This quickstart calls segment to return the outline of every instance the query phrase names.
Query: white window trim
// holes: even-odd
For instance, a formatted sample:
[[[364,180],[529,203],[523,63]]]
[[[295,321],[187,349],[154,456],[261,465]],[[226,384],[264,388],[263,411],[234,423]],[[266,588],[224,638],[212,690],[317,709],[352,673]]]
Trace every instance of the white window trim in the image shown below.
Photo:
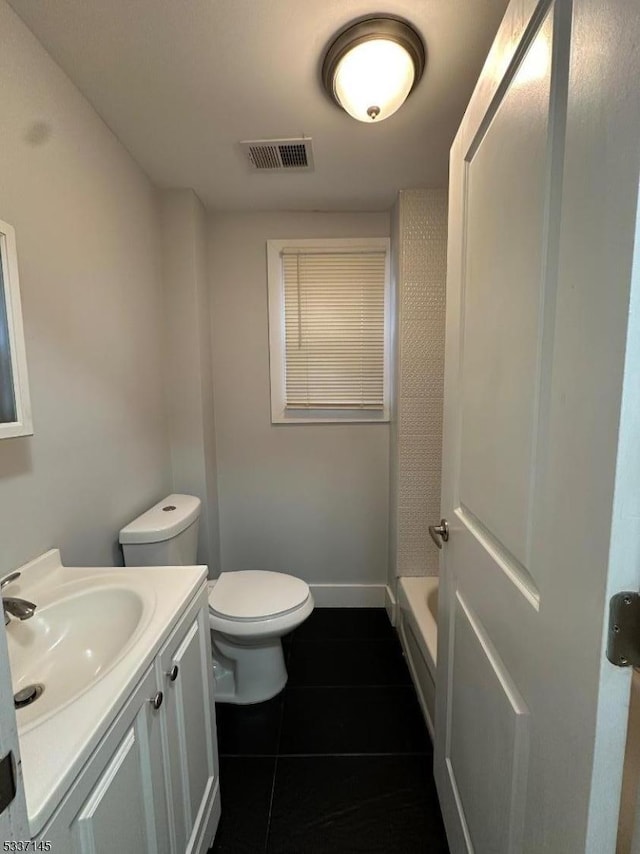
[[[16,411],[16,421],[0,423],[0,439],[33,435],[33,427],[29,389],[24,335],[21,306],[15,231],[10,224],[0,221],[0,263],[2,267],[2,277],[4,284],[4,297],[8,328],[9,348],[12,368],[13,388]]]
[[[390,270],[390,238],[358,238],[324,239],[267,240],[268,303],[271,401],[271,420],[273,424],[346,423],[385,423],[390,421],[391,344],[391,293]],[[385,254],[384,339],[384,398],[382,411],[370,411],[357,409],[323,410],[316,409],[300,410],[285,410],[285,391],[286,387],[285,370],[284,282],[282,274],[281,254],[284,249],[312,250],[316,252],[334,252],[341,249],[369,251],[373,249],[384,250]]]

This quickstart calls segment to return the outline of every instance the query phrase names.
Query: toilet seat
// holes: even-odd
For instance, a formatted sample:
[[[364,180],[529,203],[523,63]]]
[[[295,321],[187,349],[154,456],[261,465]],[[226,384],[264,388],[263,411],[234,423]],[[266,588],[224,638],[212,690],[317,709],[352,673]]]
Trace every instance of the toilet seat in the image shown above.
[[[310,614],[314,607],[313,597],[306,582],[282,573],[252,570],[222,573],[216,581],[209,582],[209,620],[211,629],[240,642],[278,637],[295,628]]]
[[[310,615],[314,608],[313,595],[305,581],[283,573],[248,570],[221,574],[220,578],[208,584],[209,617],[214,665],[215,693],[216,701],[243,704],[261,702],[275,696],[286,685],[287,675],[281,640],[282,636],[295,629]]]
[[[222,573],[217,581],[209,583],[209,606],[211,615],[225,621],[238,622],[259,622],[285,616],[300,609],[307,601],[310,595],[309,586],[301,579],[282,573],[260,570],[248,570]]]

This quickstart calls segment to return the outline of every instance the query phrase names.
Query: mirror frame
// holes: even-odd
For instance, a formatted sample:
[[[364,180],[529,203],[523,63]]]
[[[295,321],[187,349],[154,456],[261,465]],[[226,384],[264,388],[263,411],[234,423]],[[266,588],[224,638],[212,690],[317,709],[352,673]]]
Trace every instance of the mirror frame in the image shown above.
[[[15,230],[11,225],[0,220],[0,263],[2,267],[2,279],[7,320],[14,395],[17,417],[15,421],[7,422],[0,422],[0,439],[33,435],[33,427],[27,368],[26,354],[20,295]]]

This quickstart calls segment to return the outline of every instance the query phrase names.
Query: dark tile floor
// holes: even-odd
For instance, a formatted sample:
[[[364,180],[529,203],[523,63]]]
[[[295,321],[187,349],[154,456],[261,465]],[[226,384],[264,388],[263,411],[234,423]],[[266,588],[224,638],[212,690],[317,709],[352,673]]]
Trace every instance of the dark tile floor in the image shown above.
[[[440,854],[448,852],[432,774],[432,748],[397,637],[383,609],[316,609],[307,621],[283,641],[290,679],[285,690],[271,701],[253,706],[217,705],[222,809],[221,821],[211,854]]]

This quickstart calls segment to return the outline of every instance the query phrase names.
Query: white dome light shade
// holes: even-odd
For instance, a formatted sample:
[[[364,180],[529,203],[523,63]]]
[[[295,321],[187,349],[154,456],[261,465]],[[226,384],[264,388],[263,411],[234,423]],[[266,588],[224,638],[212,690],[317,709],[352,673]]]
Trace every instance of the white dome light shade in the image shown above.
[[[378,123],[396,112],[421,79],[426,63],[426,53],[424,43],[416,30],[407,22],[398,18],[377,16],[363,19],[349,25],[337,35],[327,49],[322,66],[322,80],[325,90],[336,103],[355,119],[367,123]]]
[[[347,112],[357,120],[365,122],[380,121],[392,115],[402,105],[412,88],[415,77],[415,68],[412,58],[404,47],[396,42],[381,37],[358,44],[347,52],[338,63],[334,78],[334,89],[336,97]]]

